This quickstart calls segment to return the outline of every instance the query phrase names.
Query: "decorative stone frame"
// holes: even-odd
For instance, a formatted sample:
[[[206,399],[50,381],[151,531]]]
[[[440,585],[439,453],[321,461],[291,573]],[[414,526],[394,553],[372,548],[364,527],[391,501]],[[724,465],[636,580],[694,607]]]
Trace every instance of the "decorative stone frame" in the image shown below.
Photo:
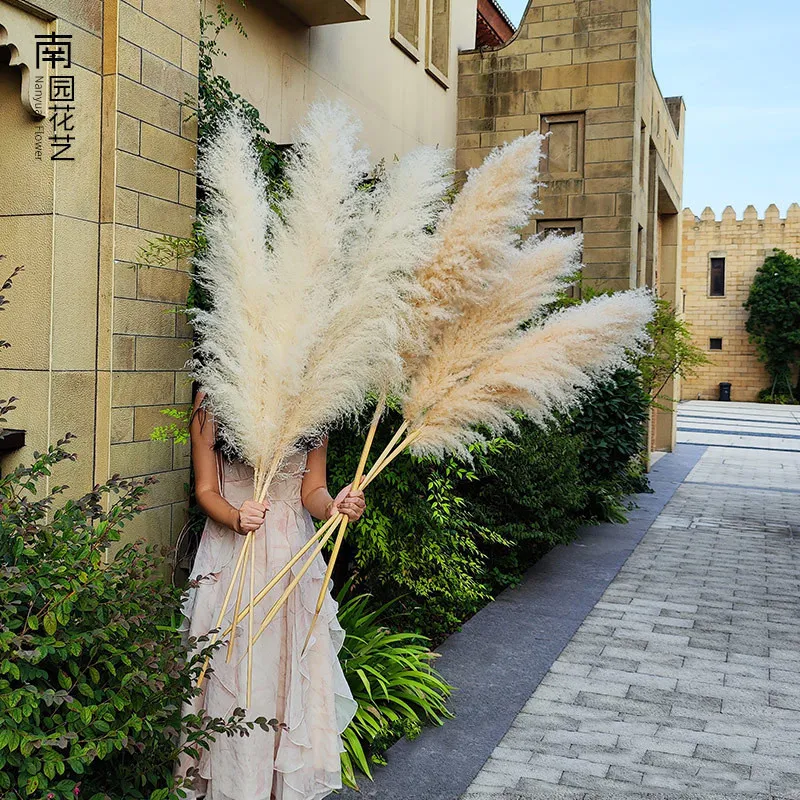
[[[708,298],[719,299],[724,299],[728,293],[727,266],[727,253],[724,251],[710,251],[707,256],[707,271],[706,292]],[[711,279],[712,259],[723,259],[724,263],[723,280],[723,294],[711,294]]]
[[[585,127],[585,112],[572,112],[570,113],[541,114],[540,132],[546,137],[543,142],[542,148],[545,176],[553,180],[582,179],[584,175]],[[550,147],[550,138],[549,134],[554,123],[555,125],[572,124],[576,125],[576,169],[568,172],[552,173],[549,159]]]
[[[36,119],[45,118],[44,102],[37,108],[34,82],[31,79],[31,71],[36,68],[36,36],[55,32],[55,17],[30,3],[19,0],[0,0],[0,46],[8,46],[11,52],[10,67],[20,67],[21,75],[21,101],[24,108]],[[36,73],[42,75],[46,85],[49,79],[50,65],[43,65]]]
[[[447,25],[445,36],[445,47],[446,53],[444,61],[444,69],[434,63],[434,48],[436,43],[434,39],[435,32],[434,23],[436,0],[427,0],[426,49],[426,72],[446,89],[450,87],[449,71],[451,36],[452,0],[437,0],[445,4]]]

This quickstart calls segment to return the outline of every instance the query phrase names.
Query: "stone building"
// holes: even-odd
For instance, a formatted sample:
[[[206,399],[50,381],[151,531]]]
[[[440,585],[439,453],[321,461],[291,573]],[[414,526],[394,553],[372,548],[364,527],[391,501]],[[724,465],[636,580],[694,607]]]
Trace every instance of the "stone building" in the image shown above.
[[[144,264],[139,251],[161,235],[188,237],[195,215],[196,128],[191,99],[196,97],[201,6],[197,0],[0,0],[0,164],[4,178],[0,203],[0,284],[17,263],[26,265],[8,295],[10,303],[2,315],[2,335],[13,347],[0,351],[0,398],[19,397],[7,425],[25,432],[25,447],[14,436],[0,442],[0,471],[5,472],[71,430],[78,459],[62,466],[52,480],[69,485],[76,496],[115,473],[125,476],[155,475],[158,479],[147,500],[147,510],[126,529],[131,538],[146,534],[153,541],[169,541],[184,524],[189,461],[188,447],[149,439],[154,426],[167,422],[161,410],[188,407],[192,388],[182,368],[189,354],[190,331],[182,312],[189,284],[188,262],[176,259]],[[458,50],[475,46],[477,0],[271,0],[241,6],[231,0],[228,7],[242,19],[247,39],[228,29],[220,42],[229,55],[217,67],[258,109],[277,142],[290,142],[294,125],[315,98],[344,99],[364,120],[365,140],[375,160],[395,157],[422,143],[454,148],[456,139]],[[64,145],[63,160],[50,160]]]
[[[682,399],[718,399],[720,382],[730,382],[732,400],[753,401],[761,390],[770,387],[770,378],[749,340],[745,327],[747,312],[743,307],[756,271],[775,247],[800,257],[800,205],[794,203],[788,210],[785,218],[781,218],[779,208],[770,204],[762,220],[751,204],[740,219],[729,205],[718,221],[712,209],[706,208],[698,218],[689,208],[683,211],[682,255],[685,317],[690,324],[694,341],[707,355],[709,363],[700,367],[695,375],[683,382]]]
[[[680,225],[685,107],[680,97],[663,98],[652,69],[650,0],[531,0],[515,36],[502,46],[466,52],[460,55],[458,167],[463,170],[480,164],[492,147],[537,129],[549,135],[540,216],[535,224],[536,231],[554,229],[584,232],[584,280],[600,289],[620,289],[644,285],[655,287],[663,298],[677,304],[680,282]],[[661,410],[653,415],[651,442],[654,449],[670,449],[674,441],[674,414]],[[664,397],[679,397],[679,387],[671,384],[664,389]]]

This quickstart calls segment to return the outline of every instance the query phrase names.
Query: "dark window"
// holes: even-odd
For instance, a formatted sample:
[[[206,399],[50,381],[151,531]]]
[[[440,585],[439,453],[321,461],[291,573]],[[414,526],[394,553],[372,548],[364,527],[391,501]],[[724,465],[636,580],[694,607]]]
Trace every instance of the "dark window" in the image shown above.
[[[713,297],[721,297],[725,296],[725,257],[712,257],[710,260],[710,274],[709,295]]]
[[[722,350],[722,338],[710,338],[709,343],[709,350]]]

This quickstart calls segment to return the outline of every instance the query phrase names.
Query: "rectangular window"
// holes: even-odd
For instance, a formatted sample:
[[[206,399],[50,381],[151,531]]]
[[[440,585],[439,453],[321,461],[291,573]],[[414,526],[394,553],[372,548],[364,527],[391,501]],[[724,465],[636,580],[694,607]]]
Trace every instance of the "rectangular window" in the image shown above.
[[[640,287],[644,286],[644,278],[645,258],[643,234],[643,226],[639,225],[638,224],[637,237],[636,270],[636,287]]]
[[[725,297],[725,257],[710,257],[709,297]]]
[[[582,231],[582,220],[538,220],[536,224],[536,230],[538,234],[548,235],[554,233],[565,236],[572,235]],[[577,278],[575,283],[567,287],[566,294],[569,298],[581,299],[581,285],[580,278]]]
[[[391,0],[390,33],[391,40],[416,62],[420,60],[419,50],[420,44],[420,0]]]
[[[709,338],[709,350],[715,350],[722,351],[722,338]]]
[[[584,113],[542,115],[541,134],[551,134],[543,141],[544,171],[549,179],[570,179],[583,177],[584,164],[585,118]]]
[[[451,0],[428,0],[427,35],[426,62],[426,71],[447,89],[449,85],[450,33]]]

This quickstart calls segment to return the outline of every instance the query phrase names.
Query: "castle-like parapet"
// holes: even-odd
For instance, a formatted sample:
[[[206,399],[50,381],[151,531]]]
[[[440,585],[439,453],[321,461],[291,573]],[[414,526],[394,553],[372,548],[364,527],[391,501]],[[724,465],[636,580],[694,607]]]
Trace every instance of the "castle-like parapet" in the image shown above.
[[[683,210],[683,217],[684,225],[691,225],[698,227],[713,225],[719,227],[734,225],[741,226],[746,225],[761,226],[794,225],[800,227],[800,204],[794,202],[787,208],[786,215],[782,217],[779,208],[774,204],[770,204],[766,210],[763,217],[759,217],[757,209],[751,204],[746,207],[741,217],[737,216],[735,209],[730,205],[725,208],[718,219],[715,211],[708,206],[698,215],[688,207]]]

